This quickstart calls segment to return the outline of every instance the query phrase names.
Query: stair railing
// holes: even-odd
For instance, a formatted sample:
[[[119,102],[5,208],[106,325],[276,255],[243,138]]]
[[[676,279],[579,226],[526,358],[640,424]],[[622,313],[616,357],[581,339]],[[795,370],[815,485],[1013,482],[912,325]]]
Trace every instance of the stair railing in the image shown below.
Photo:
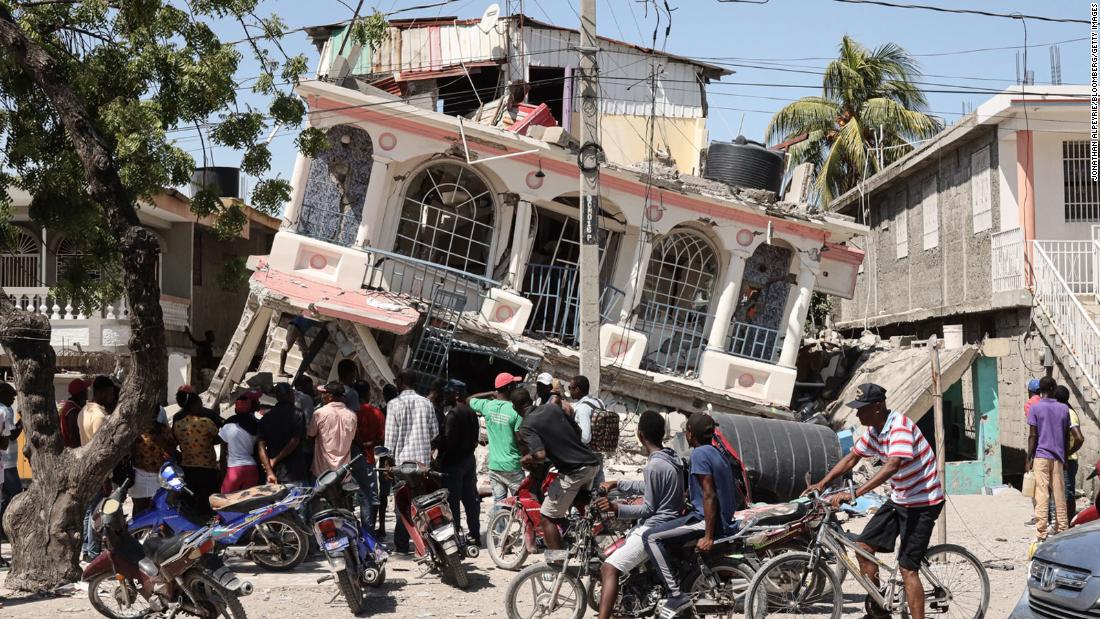
[[[1092,388],[1100,394],[1100,330],[1081,304],[1074,291],[1061,274],[1040,242],[1033,242],[1032,271],[1033,275],[1034,295],[1037,304],[1048,317],[1052,325],[1062,339],[1064,346],[1080,367]]]

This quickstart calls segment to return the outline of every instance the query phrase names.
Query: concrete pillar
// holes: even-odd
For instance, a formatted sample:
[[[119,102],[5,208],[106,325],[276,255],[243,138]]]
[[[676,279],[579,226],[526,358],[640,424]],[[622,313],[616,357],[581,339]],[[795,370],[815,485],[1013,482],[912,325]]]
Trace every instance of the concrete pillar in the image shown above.
[[[796,295],[788,311],[782,350],[779,361],[780,366],[791,368],[795,367],[798,350],[800,346],[803,326],[807,315],[816,278],[816,271],[802,260],[796,286],[791,295]]]
[[[355,243],[357,247],[369,246],[378,248],[380,231],[383,225],[386,204],[391,189],[387,180],[388,162],[375,157],[373,161],[367,190],[362,210],[360,223]]]
[[[706,349],[726,352],[726,343],[731,319],[736,308],[737,300],[746,261],[746,257],[737,251],[732,253],[715,311]]]
[[[629,265],[630,269],[628,278],[622,288],[624,294],[620,320],[624,324],[629,323],[636,307],[640,303],[642,290],[644,289],[648,266],[653,248],[652,239],[644,232],[638,232],[640,241],[634,244],[633,258]],[[620,247],[629,247],[625,241]]]
[[[521,199],[516,206],[512,244],[508,273],[506,284],[516,291],[522,291],[525,269],[527,265],[528,247],[530,240],[530,229],[533,205],[528,201]]]
[[[291,199],[283,214],[283,228],[296,229],[297,220],[302,204],[312,159],[299,153],[296,157],[291,179],[292,191]]]

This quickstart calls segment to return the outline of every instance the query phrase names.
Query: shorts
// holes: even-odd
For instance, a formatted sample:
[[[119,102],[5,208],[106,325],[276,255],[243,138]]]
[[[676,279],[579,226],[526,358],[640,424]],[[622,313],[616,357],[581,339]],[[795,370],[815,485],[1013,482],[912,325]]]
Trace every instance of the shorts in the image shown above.
[[[601,471],[602,467],[599,463],[581,468],[568,474],[561,474],[551,483],[540,511],[542,516],[553,519],[561,519],[566,517],[577,496],[582,489],[591,489],[593,481]]]
[[[141,499],[152,498],[155,494],[159,487],[159,472],[147,472],[138,468],[134,468],[134,482],[132,487],[129,492],[130,497],[134,499]]]
[[[303,335],[307,334],[310,330],[312,328],[320,324],[319,322],[308,318],[304,316],[299,315],[289,322]]]
[[[935,505],[914,507],[901,506],[891,501],[887,501],[870,520],[857,540],[873,548],[878,552],[892,552],[900,535],[901,541],[898,551],[898,563],[900,567],[913,571],[918,570],[929,546],[931,535],[943,506],[943,502]]]
[[[648,557],[643,539],[643,533],[650,527],[643,525],[632,530],[621,546],[612,552],[605,562],[611,565],[621,574],[626,574],[646,561]]]

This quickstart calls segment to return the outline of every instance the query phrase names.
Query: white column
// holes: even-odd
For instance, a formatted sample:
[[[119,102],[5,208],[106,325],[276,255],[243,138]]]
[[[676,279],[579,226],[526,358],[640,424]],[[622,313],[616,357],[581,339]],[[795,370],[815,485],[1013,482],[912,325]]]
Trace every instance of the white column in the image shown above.
[[[718,301],[708,340],[707,349],[726,352],[726,341],[732,316],[736,308],[737,296],[740,288],[746,262],[746,257],[738,252],[732,252],[723,286]]]
[[[300,213],[312,159],[299,153],[296,157],[291,179],[292,189],[291,199],[285,210],[283,217],[284,226],[292,230],[296,228],[298,215]]]
[[[530,228],[532,216],[532,205],[528,200],[520,199],[517,204],[515,212],[513,236],[511,246],[511,253],[509,262],[508,277],[506,284],[516,291],[522,291],[525,269],[527,265],[528,245],[530,241]]]
[[[359,247],[365,246],[378,247],[380,231],[383,224],[386,204],[389,196],[388,169],[389,163],[376,157],[373,161],[367,190],[361,214],[360,224],[355,244]]]
[[[622,288],[624,295],[620,319],[620,323],[624,324],[629,323],[636,307],[640,303],[652,250],[652,241],[645,232],[640,232],[640,242],[635,242],[629,277]],[[621,247],[628,247],[625,243]]]
[[[40,255],[40,270],[39,283],[42,287],[47,285],[47,232],[46,227],[41,227],[41,243],[39,255]]]
[[[789,306],[782,350],[778,364],[783,367],[794,368],[801,341],[802,330],[810,305],[811,298],[816,279],[816,264],[812,265],[802,260],[796,286],[792,291],[793,301]]]

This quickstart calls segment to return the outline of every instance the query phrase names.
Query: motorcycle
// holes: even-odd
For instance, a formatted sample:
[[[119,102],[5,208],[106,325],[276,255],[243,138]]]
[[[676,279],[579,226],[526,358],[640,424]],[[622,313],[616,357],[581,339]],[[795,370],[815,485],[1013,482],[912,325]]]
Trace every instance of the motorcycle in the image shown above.
[[[360,522],[353,510],[347,508],[347,489],[343,483],[355,461],[362,456],[357,456],[345,465],[322,474],[315,483],[310,502],[314,535],[319,546],[329,562],[330,575],[320,578],[318,583],[334,579],[351,611],[356,614],[362,612],[365,602],[362,586],[380,586],[385,580],[385,565],[388,554],[382,545],[378,543],[368,530],[360,527]]]
[[[502,569],[516,571],[522,566],[529,554],[543,549],[543,533],[541,525],[541,502],[532,490],[535,477],[528,474],[521,483],[516,495],[507,497],[500,502],[501,509],[489,519],[486,540],[487,549],[495,565]],[[597,535],[628,530],[630,525],[617,521],[611,522],[600,522],[595,525]],[[550,486],[557,477],[557,472],[552,470],[546,476],[541,486],[543,497],[548,491]],[[627,502],[640,502],[641,498],[627,499]]]
[[[564,611],[566,616],[578,619],[584,615],[585,603],[597,612],[601,593],[600,567],[606,559],[627,540],[622,533],[611,535],[597,533],[600,524],[607,528],[604,515],[584,497],[578,497],[575,506],[583,516],[571,521],[568,532],[569,557],[562,565],[536,564],[521,571],[509,584],[505,597],[505,609],[508,618],[556,615]],[[704,554],[696,552],[693,545],[671,549],[670,558],[677,573],[683,575],[684,592],[693,595],[696,614],[730,616],[743,611],[743,598],[752,574],[732,551],[740,544],[735,536],[717,540],[712,552]],[[620,591],[612,615],[621,617],[650,617],[666,593],[659,575],[647,562],[620,577]],[[607,495],[605,490],[597,489],[599,496]],[[530,590],[532,599],[524,599]]]
[[[1094,498],[1093,504],[1076,514],[1072,521],[1070,526],[1073,527],[1100,519],[1100,513],[1098,513],[1098,503],[1100,503],[1100,491]],[[1094,479],[1100,474],[1100,461],[1098,461],[1094,467],[1093,471],[1087,476],[1086,481]]]
[[[180,469],[173,462],[166,462],[161,468],[159,476],[162,487],[154,496],[152,507],[133,517],[128,530],[140,540],[153,535],[172,535],[201,529],[213,522],[222,525],[221,536],[217,541],[228,556],[246,556],[260,566],[273,571],[284,571],[292,569],[305,561],[309,551],[309,536],[296,511],[312,494],[311,488],[265,485],[230,494],[215,494],[210,497],[210,507],[217,512],[212,522],[207,514],[198,513],[182,496],[190,494]]]
[[[476,559],[480,551],[477,546],[466,542],[465,538],[458,534],[448,502],[448,491],[440,487],[439,480],[443,474],[426,469],[415,463],[406,463],[383,470],[393,473],[397,482],[393,490],[395,503],[404,525],[415,547],[416,560],[442,573],[461,589],[468,587],[468,576],[462,561],[463,556]]]
[[[113,619],[136,619],[156,614],[171,617],[181,613],[205,618],[224,617],[231,619],[245,619],[246,615],[239,598],[252,593],[253,585],[237,577],[214,552],[216,531],[210,527],[166,537],[151,537],[140,543],[127,529],[122,506],[132,480],[128,480],[111,495],[100,502],[93,515],[93,529],[103,540],[103,552],[85,567],[81,579],[88,583],[89,600],[97,612]]]

